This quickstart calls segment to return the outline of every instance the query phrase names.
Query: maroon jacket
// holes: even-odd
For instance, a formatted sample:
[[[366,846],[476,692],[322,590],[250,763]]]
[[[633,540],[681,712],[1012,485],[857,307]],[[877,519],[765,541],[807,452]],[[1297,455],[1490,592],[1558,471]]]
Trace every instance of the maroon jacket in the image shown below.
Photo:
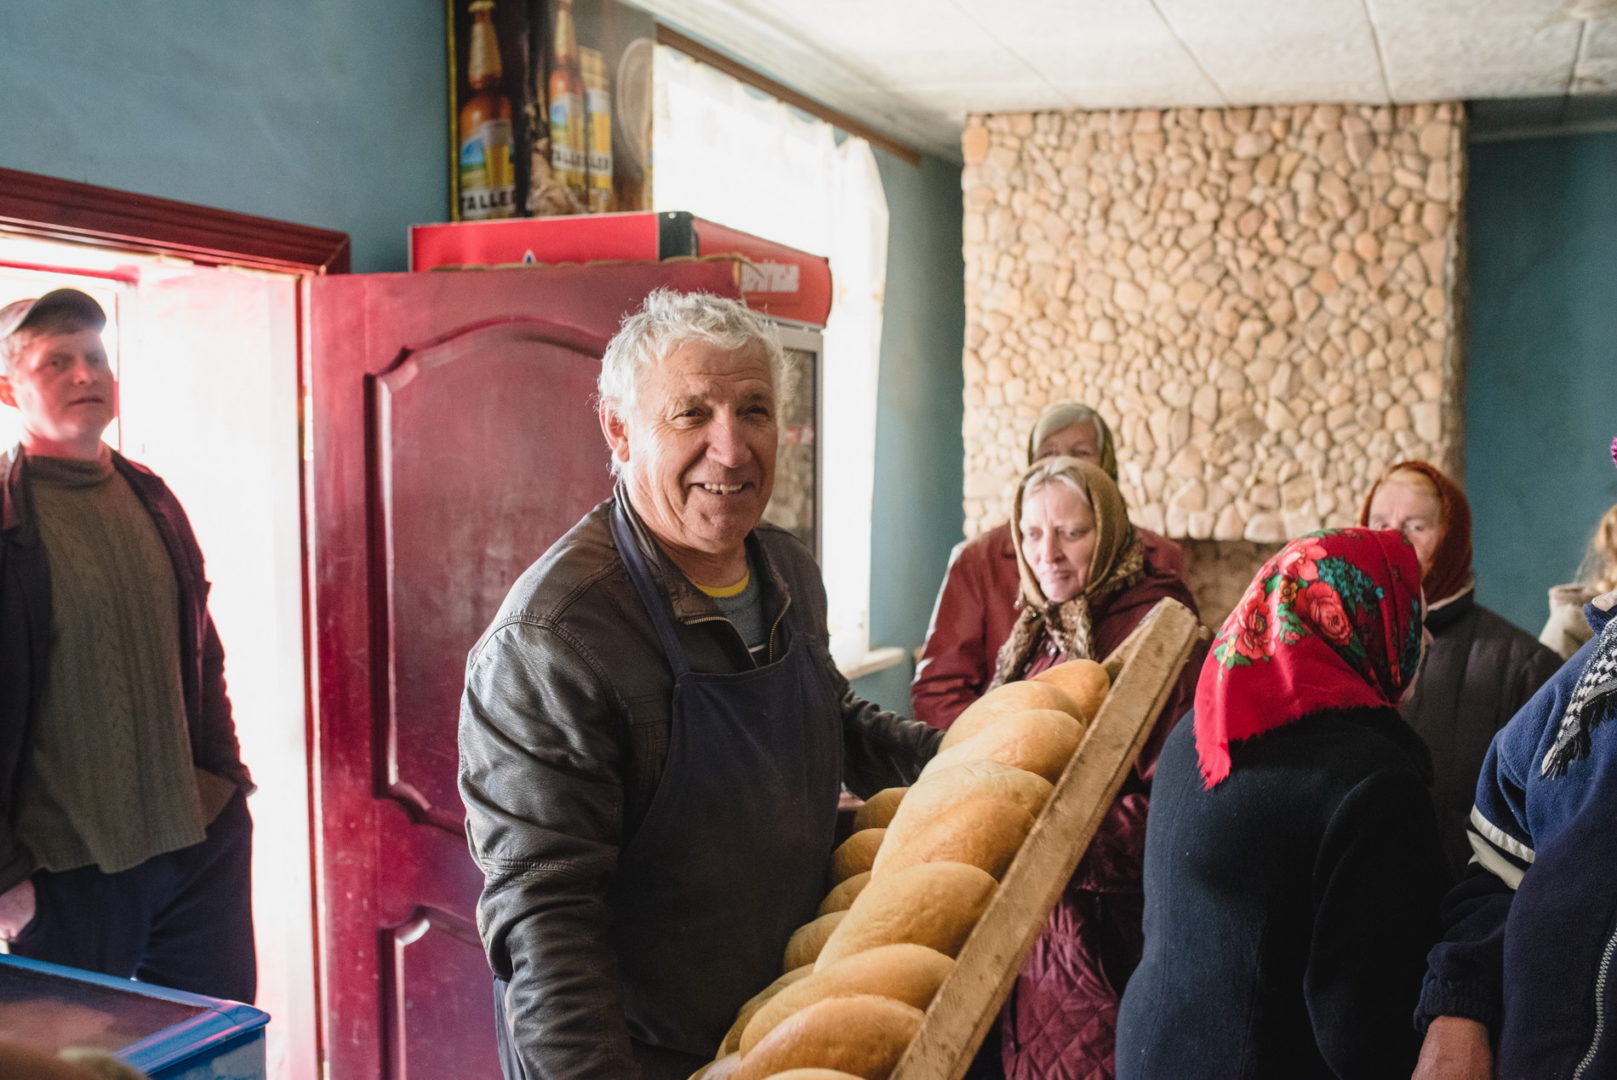
[[[1150,739],[1052,913],[1021,974],[1001,1018],[1004,1066],[1009,1080],[1088,1080],[1112,1077],[1116,1016],[1123,985],[1142,955],[1142,864],[1149,788],[1158,752],[1174,722],[1190,708],[1205,646],[1198,644],[1188,661]],[[988,687],[998,650],[1013,628],[1020,582],[1008,524],[957,547],[942,588],[911,694],[916,718],[943,729]],[[1128,636],[1158,600],[1169,596],[1196,611],[1195,602],[1183,580],[1183,554],[1177,543],[1141,528],[1146,574],[1134,586],[1097,602],[1092,609],[1094,658],[1103,660]],[[1032,676],[1061,660],[1045,642],[1022,676]]]
[[[1148,741],[1035,943],[1001,1018],[1004,1066],[1007,1080],[1111,1080],[1117,1012],[1124,984],[1140,958],[1143,945],[1143,856],[1150,785],[1161,746],[1175,723],[1191,708],[1206,645],[1196,643]],[[1161,561],[1153,561],[1148,539],[1146,576],[1135,585],[1094,605],[1092,616],[1096,659],[1105,659],[1161,598],[1173,598],[1195,611],[1195,601],[1177,571],[1168,572]],[[1035,675],[1060,660],[1046,645],[1023,674]]]

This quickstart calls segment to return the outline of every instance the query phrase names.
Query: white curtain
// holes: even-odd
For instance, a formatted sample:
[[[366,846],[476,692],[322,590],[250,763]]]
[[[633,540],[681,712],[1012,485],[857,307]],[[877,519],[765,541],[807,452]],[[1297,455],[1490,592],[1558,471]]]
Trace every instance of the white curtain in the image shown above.
[[[833,656],[846,669],[862,661],[868,649],[871,532],[877,381],[889,214],[873,154],[865,140],[848,136],[838,143],[835,129],[669,48],[659,47],[656,62],[657,108],[654,127],[654,199],[657,210],[680,210],[830,259],[834,291],[822,365],[822,403],[818,433],[823,461],[821,555],[828,594]]]

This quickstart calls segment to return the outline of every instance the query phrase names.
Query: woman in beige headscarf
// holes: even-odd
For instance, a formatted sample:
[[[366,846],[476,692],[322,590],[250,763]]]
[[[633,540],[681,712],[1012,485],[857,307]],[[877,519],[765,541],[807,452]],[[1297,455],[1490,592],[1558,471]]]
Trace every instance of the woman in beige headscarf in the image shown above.
[[[1164,707],[1157,726],[1034,947],[1002,1019],[1004,1073],[1011,1080],[1111,1077],[1116,1011],[1123,985],[1141,955],[1142,859],[1149,785],[1159,747],[1172,725],[1190,706],[1200,665],[1199,645]],[[1178,575],[1151,566],[1115,483],[1102,467],[1077,458],[1058,457],[1037,462],[1023,476],[1017,488],[1011,525],[1021,582],[1016,621],[996,660],[994,684],[1026,678],[1065,660],[1086,657],[1103,662],[1160,599],[1171,597],[1195,611],[1194,599]]]
[[[1015,626],[1020,589],[1017,560],[1009,523],[984,532],[954,548],[935,606],[911,690],[913,717],[937,728],[948,728],[961,711],[987,691],[994,674],[996,657]],[[1059,401],[1045,408],[1030,431],[1027,446],[1027,465],[1056,457],[1076,457],[1096,464],[1114,483],[1118,475],[1117,452],[1109,425],[1092,407],[1071,401]],[[1174,541],[1136,526],[1147,576],[1183,577],[1183,553]]]

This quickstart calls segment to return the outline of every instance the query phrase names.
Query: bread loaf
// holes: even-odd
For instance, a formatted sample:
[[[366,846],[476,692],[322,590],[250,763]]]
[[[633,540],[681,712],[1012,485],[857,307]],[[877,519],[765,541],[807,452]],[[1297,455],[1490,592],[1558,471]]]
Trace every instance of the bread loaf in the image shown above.
[[[733,1023],[721,1042],[718,1053],[720,1058],[738,1049],[741,1033],[760,1008],[780,992],[813,973],[812,963],[789,970],[780,976],[741,1006]]]
[[[951,957],[958,953],[998,885],[994,878],[979,867],[954,862],[934,862],[917,865],[888,875],[876,875],[840,921],[818,954],[816,972],[822,971],[843,958],[884,945],[910,943],[924,945]]]
[[[899,849],[931,820],[971,797],[995,797],[1015,803],[1036,818],[1054,788],[1049,782],[1036,774],[998,762],[985,760],[964,760],[943,765],[935,770],[930,764],[905,799],[887,830],[888,841],[874,861],[877,866],[888,857],[885,852]]]
[[[847,911],[837,911],[820,916],[793,932],[784,951],[782,970],[789,973],[800,967],[814,963],[827,940],[847,915]]]
[[[1110,680],[1103,665],[1091,659],[1074,659],[1054,666],[1033,677],[1033,681],[1057,686],[1068,694],[1083,711],[1080,717],[1086,723],[1093,720],[1110,689]]]
[[[894,787],[881,790],[873,795],[856,811],[853,823],[854,830],[886,827],[908,789],[904,787]]]
[[[736,1080],[765,1080],[787,1070],[811,1068],[837,1070],[865,1080],[887,1080],[920,1026],[923,1010],[896,1000],[873,995],[855,995],[822,1000],[783,1020],[743,1058]]]
[[[774,1074],[767,1080],[863,1080],[863,1078],[836,1069],[808,1068],[792,1069]]]
[[[838,884],[858,874],[872,869],[876,854],[883,841],[885,828],[870,828],[855,832],[836,848],[833,854],[831,876],[833,884]]]
[[[822,915],[845,910],[850,906],[857,895],[868,883],[871,877],[871,871],[865,871],[836,884],[820,904],[817,914]]]
[[[929,768],[940,770],[956,762],[974,759],[991,760],[1036,773],[1053,784],[1059,779],[1082,739],[1086,725],[1066,712],[1046,709],[1030,710],[1005,716],[977,733],[941,751],[929,764]]]
[[[851,955],[785,988],[759,1008],[742,1033],[737,1047],[746,1055],[781,1022],[820,1000],[857,994],[872,994],[904,1002],[924,1010],[955,963],[938,951],[921,945],[903,943],[881,946]]]
[[[1060,688],[1048,682],[1020,681],[1005,684],[985,694],[961,713],[946,732],[941,745],[946,749],[988,727],[1002,717],[1034,709],[1053,709],[1065,712],[1076,718],[1085,719],[1081,706]]]
[[[873,877],[885,876],[918,864],[936,862],[959,862],[979,867],[996,879],[1002,878],[1033,826],[1034,818],[1019,804],[993,795],[970,796],[914,830],[902,833],[882,848]]]
[[[703,1067],[691,1076],[688,1080],[735,1080],[741,1063],[741,1054],[732,1052],[725,1055]]]

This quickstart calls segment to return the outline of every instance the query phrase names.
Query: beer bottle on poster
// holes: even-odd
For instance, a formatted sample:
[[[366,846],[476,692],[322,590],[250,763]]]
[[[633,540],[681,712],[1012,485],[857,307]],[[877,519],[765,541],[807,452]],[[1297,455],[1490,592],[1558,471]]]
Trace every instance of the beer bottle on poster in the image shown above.
[[[493,17],[495,0],[473,0],[468,9],[472,19],[469,37],[468,82],[474,94],[463,104],[458,117],[460,219],[471,220],[511,217],[515,211],[515,177],[512,156],[512,109],[510,100],[500,87],[503,71]]]
[[[599,50],[581,47],[580,52],[587,116],[587,205],[591,213],[607,212],[613,209],[614,196],[613,177],[611,96],[603,56]]]
[[[586,146],[584,87],[581,73],[572,0],[557,0],[553,32],[552,62],[548,81],[552,166],[556,181],[567,189],[571,199],[581,210],[585,204],[586,168]]]

